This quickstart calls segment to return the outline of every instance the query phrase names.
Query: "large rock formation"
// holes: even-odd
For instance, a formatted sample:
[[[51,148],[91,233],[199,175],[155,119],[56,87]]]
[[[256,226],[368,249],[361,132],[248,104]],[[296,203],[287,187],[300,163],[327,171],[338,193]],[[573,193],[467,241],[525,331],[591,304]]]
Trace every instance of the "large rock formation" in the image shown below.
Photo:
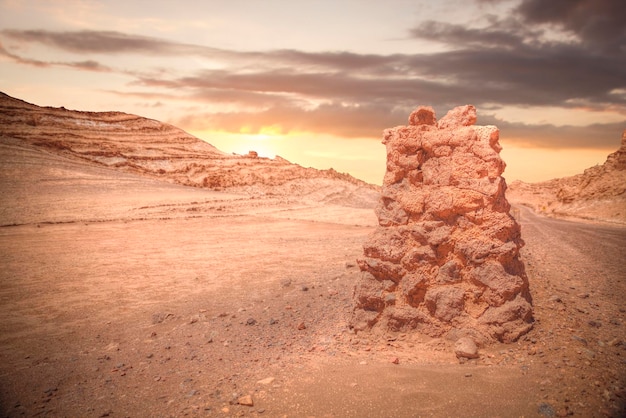
[[[279,157],[272,159],[259,157],[254,150],[246,155],[233,155],[227,154],[176,127],[158,121],[120,112],[88,112],[49,107],[42,107],[19,100],[0,92],[0,145],[27,147],[93,163],[118,170],[185,185],[220,190],[227,190],[262,195],[278,196],[357,207],[369,207],[374,205],[378,197],[377,188],[351,176],[331,169],[323,170],[302,167]]]
[[[509,213],[510,206],[505,197],[506,184],[501,175],[506,166],[500,157],[499,132],[495,126],[474,126],[477,112],[473,106],[456,107],[438,122],[431,107],[419,107],[409,116],[409,125],[385,130],[383,142],[387,150],[387,168],[377,212],[379,226],[364,245],[364,258],[357,260],[363,274],[355,290],[356,304],[352,326],[358,331],[374,327],[395,331],[415,329],[432,336],[449,334],[453,337],[470,336],[479,341],[497,340],[512,342],[532,328],[532,311],[527,277],[518,253],[522,245],[519,225]]]
[[[597,220],[622,224],[626,224],[626,129],[622,133],[620,149],[608,155],[604,164],[588,168],[583,173],[568,177],[553,179],[548,181],[530,184],[521,182],[514,182],[508,193],[510,200],[522,204],[532,207],[536,211],[552,216],[572,217]]]

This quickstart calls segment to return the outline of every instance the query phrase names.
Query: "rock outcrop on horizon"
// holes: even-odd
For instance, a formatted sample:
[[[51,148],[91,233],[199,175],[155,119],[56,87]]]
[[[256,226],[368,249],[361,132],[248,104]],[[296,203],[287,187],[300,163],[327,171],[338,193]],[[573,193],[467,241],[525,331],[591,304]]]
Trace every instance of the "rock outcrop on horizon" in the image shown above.
[[[507,193],[511,201],[531,207],[537,212],[556,217],[571,217],[622,224],[626,224],[626,129],[622,134],[620,148],[609,155],[604,163],[587,169],[582,174],[531,184],[518,181],[514,182]]]
[[[25,147],[91,162],[100,166],[189,186],[248,193],[254,195],[279,195],[318,202],[360,207],[373,207],[380,193],[377,187],[335,170],[319,170],[294,164],[280,157],[273,159],[259,157],[254,150],[245,155],[234,155],[228,154],[178,128],[158,121],[120,112],[88,112],[33,105],[0,92],[0,143],[12,147]]]
[[[453,339],[469,337],[480,343],[492,341],[513,342],[531,329],[533,320],[528,281],[519,253],[523,245],[519,225],[509,213],[510,206],[505,197],[506,184],[501,175],[506,165],[500,157],[499,132],[495,126],[474,126],[477,112],[473,106],[456,107],[438,122],[431,107],[419,107],[409,116],[409,125],[385,130],[383,142],[387,150],[387,168],[383,183],[382,195],[377,210],[379,225],[364,245],[364,255],[358,262],[362,275],[355,291],[356,304],[352,324],[357,331],[375,328],[385,331],[405,331],[414,329],[433,337],[447,336]]]

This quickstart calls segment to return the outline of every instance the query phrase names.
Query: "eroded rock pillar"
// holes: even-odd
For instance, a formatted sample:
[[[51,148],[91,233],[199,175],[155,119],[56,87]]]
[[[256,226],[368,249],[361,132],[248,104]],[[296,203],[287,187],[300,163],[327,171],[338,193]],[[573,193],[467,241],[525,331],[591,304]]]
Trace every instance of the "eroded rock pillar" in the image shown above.
[[[511,343],[532,328],[532,310],[527,277],[518,253],[523,244],[520,235],[520,226],[509,213],[510,206],[505,197],[506,183],[502,176],[505,164],[500,157],[499,132],[495,126],[476,126],[476,109],[469,105],[452,110],[438,122],[432,107],[419,107],[409,116],[409,125],[385,130],[383,142],[387,150],[387,167],[380,201],[376,210],[379,225],[364,245],[364,256],[357,261],[362,272],[355,291],[354,328],[358,331],[370,328],[380,328],[395,331],[414,329],[434,337],[449,334],[472,337],[485,342],[491,339]]]

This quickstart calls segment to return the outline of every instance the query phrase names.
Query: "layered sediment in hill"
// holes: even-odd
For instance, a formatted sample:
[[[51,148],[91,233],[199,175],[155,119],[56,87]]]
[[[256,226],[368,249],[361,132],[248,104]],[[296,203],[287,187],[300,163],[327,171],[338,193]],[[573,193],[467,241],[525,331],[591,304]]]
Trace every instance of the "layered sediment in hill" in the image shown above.
[[[620,148],[608,156],[604,164],[595,166],[587,169],[582,173],[574,176],[555,179],[544,182],[529,184],[518,181],[513,183],[507,193],[511,201],[529,206],[538,212],[557,217],[571,217],[626,224],[626,129],[622,134]]]
[[[417,330],[433,337],[470,338],[479,343],[497,340],[511,343],[532,328],[532,310],[525,268],[519,257],[519,251],[523,244],[519,225],[509,213],[510,206],[505,197],[506,184],[501,175],[505,165],[500,157],[499,132],[495,126],[474,126],[477,110],[472,106],[454,108],[438,122],[431,107],[420,107],[411,114],[408,125],[385,130],[383,142],[387,148],[387,169],[377,213],[379,225],[364,245],[364,256],[358,260],[362,275],[355,292],[354,328],[358,331],[375,328],[394,331]]]
[[[224,153],[211,145],[173,126],[154,120],[119,112],[87,112],[36,106],[0,93],[0,142],[12,146],[27,147],[82,160],[123,171],[190,186],[221,190],[240,191],[255,194],[287,195],[304,199],[308,196],[314,201],[361,207],[373,206],[378,198],[378,191],[376,187],[332,169],[324,170],[303,167],[279,157],[272,159],[260,157],[253,151],[246,155],[233,155]]]

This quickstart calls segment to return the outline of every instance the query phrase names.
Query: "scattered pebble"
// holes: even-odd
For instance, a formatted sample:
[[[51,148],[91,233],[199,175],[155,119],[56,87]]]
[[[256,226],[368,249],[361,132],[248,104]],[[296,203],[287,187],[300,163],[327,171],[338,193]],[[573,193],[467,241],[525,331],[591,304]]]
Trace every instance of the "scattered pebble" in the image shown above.
[[[254,403],[251,395],[245,395],[239,398],[238,399],[238,403],[239,405],[248,406],[254,406]]]
[[[259,384],[268,385],[274,382],[275,378],[273,377],[267,377],[269,378],[262,379],[256,382]]]
[[[550,302],[555,302],[562,303],[562,299],[557,295],[551,295],[549,299]]]
[[[554,417],[555,415],[555,411],[553,407],[549,404],[545,403],[541,403],[538,408],[538,413],[544,416],[549,417]]]

